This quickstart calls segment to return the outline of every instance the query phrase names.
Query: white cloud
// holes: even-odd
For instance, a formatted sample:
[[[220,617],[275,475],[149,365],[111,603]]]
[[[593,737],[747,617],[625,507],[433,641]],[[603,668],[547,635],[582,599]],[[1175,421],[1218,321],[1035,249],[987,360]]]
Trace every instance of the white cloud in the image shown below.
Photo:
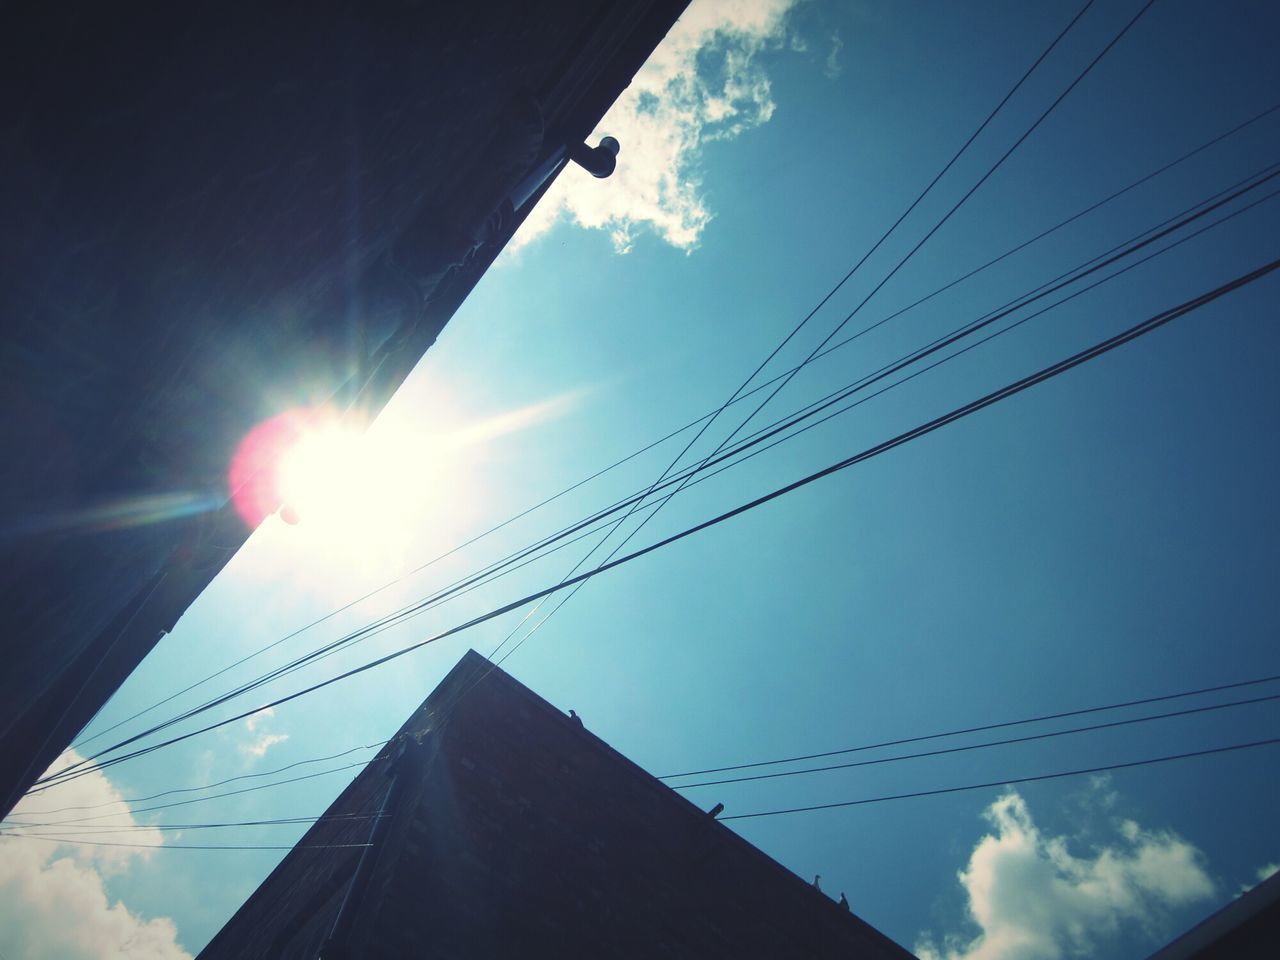
[[[287,741],[290,737],[286,734],[273,734],[264,732],[248,743],[240,745],[239,750],[243,753],[254,758],[262,758],[272,746]],[[255,713],[247,718],[244,724],[247,731],[251,734],[257,733],[260,726],[275,715],[273,708],[268,707]]]
[[[290,737],[286,734],[264,734],[249,744],[241,745],[240,750],[245,753],[255,758],[262,758],[273,745],[287,741]]]
[[[947,935],[939,944],[926,934],[914,949],[923,960],[1054,960],[1058,957],[1088,955],[1096,942],[1116,935],[1124,925],[1139,924],[1157,936],[1162,932],[1151,928],[1171,908],[1213,896],[1214,885],[1204,869],[1199,849],[1168,831],[1148,831],[1130,819],[1116,823],[1116,841],[1079,857],[1069,850],[1067,837],[1044,835],[1036,826],[1022,797],[1012,790],[993,803],[984,814],[994,830],[980,839],[958,877],[967,894],[969,918],[980,928],[977,936]]]
[[[1242,895],[1280,871],[1280,863],[1269,863],[1259,868],[1256,872],[1254,882],[1241,884],[1236,896]]]
[[[248,717],[245,721],[245,727],[250,733],[254,732],[261,723],[275,716],[274,708],[268,707]]]
[[[11,958],[39,957],[48,960],[177,960],[191,956],[177,944],[175,923],[167,917],[145,919],[131,912],[123,902],[109,898],[103,876],[125,874],[133,862],[151,857],[147,849],[59,843],[45,840],[2,837],[0,841],[0,955]],[[163,842],[159,830],[139,826],[106,776],[94,766],[92,772],[39,795],[22,800],[10,816],[11,821],[35,822],[74,818],[77,812],[44,814],[40,811],[72,806],[95,807],[81,813],[95,816],[104,809],[110,816],[92,821],[94,832],[85,838],[101,842],[158,846]],[[70,750],[51,767],[51,772],[82,759]]]
[[[694,248],[712,215],[701,192],[698,164],[704,143],[731,139],[770,120],[775,108],[768,76],[756,59],[762,51],[785,44],[784,19],[796,0],[695,0],[604,118],[591,142],[601,135],[614,135],[623,146],[617,170],[607,181],[597,181],[571,163],[540,202],[509,246],[517,250],[564,218],[587,228],[610,230],[616,250],[628,252],[639,229],[646,226],[667,242],[686,251]]]
[[[843,66],[841,62],[841,54],[844,44],[838,30],[831,35],[831,48],[824,65],[824,75],[831,79],[836,79],[843,71]]]

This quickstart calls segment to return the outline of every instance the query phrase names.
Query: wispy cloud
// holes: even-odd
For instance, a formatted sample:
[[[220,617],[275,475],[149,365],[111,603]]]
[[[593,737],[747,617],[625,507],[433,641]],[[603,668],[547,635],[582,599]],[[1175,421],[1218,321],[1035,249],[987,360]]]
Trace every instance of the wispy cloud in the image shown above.
[[[698,167],[704,143],[731,139],[770,120],[775,108],[769,77],[757,59],[763,51],[786,44],[784,19],[797,0],[695,0],[605,117],[594,136],[613,135],[621,142],[623,152],[616,173],[602,184],[571,164],[539,204],[510,245],[514,250],[546,232],[554,224],[564,219],[588,228],[609,230],[618,252],[630,251],[638,231],[646,227],[677,248],[692,250],[713,215],[703,195]]]
[[[976,936],[950,934],[937,941],[927,932],[914,948],[922,960],[1051,960],[1067,955],[1084,955],[1129,924],[1144,927],[1156,938],[1165,932],[1154,927],[1169,909],[1213,896],[1215,886],[1203,867],[1203,856],[1195,846],[1167,831],[1150,831],[1130,819],[1113,822],[1114,842],[1090,847],[1089,855],[1078,856],[1069,850],[1069,840],[1079,846],[1079,838],[1046,835],[1035,825],[1024,798],[1012,790],[993,803],[984,814],[993,830],[978,841],[958,878],[966,894],[969,918],[978,929]]]
[[[262,758],[272,746],[285,742],[290,738],[287,734],[269,733],[258,733],[260,727],[274,716],[274,708],[266,708],[245,719],[245,728],[249,734],[259,734],[248,743],[240,745],[239,749],[243,753],[255,758]]]
[[[190,955],[178,945],[176,926],[169,917],[145,919],[108,895],[104,877],[127,873],[133,863],[151,857],[148,848],[162,845],[161,831],[138,825],[117,790],[100,770],[91,765],[87,775],[71,780],[44,794],[22,800],[11,815],[10,822],[38,823],[74,817],[74,813],[49,814],[40,812],[62,807],[95,807],[111,815],[93,821],[95,832],[84,838],[104,843],[137,844],[144,848],[79,845],[29,837],[0,837],[0,955],[7,957],[38,957],[56,960],[111,960],[125,956],[156,960],[190,960]],[[51,768],[51,772],[81,760],[75,752],[69,750]],[[29,828],[29,832],[55,833],[52,829]]]
[[[837,29],[830,38],[831,46],[824,65],[824,75],[831,79],[836,79],[843,71],[843,66],[841,62],[841,53],[845,45]]]
[[[256,758],[262,758],[272,746],[287,741],[290,737],[286,734],[264,734],[255,740],[240,747],[241,751]]]
[[[1280,862],[1275,863],[1268,863],[1257,869],[1253,882],[1241,884],[1237,892],[1237,896],[1247,892],[1277,873],[1280,873]]]
[[[268,707],[253,714],[245,720],[245,727],[251,733],[255,732],[260,725],[275,716],[274,708]]]

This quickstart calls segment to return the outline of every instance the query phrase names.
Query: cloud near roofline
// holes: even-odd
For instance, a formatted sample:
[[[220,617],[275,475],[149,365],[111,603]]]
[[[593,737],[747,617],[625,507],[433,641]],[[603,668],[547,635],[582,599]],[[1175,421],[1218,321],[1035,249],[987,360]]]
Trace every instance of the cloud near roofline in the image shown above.
[[[264,723],[274,717],[274,708],[266,708],[245,719],[244,725],[249,734],[258,734],[251,742],[239,746],[240,752],[255,758],[262,758],[272,746],[288,741],[290,735],[284,734],[263,732],[259,734],[258,728]]]
[[[796,0],[695,0],[604,118],[592,138],[611,134],[623,145],[618,170],[602,183],[571,164],[550,188],[513,239],[509,249],[518,250],[563,221],[609,232],[618,253],[629,252],[639,232],[650,231],[666,242],[687,252],[695,248],[713,215],[702,194],[698,165],[704,143],[734,138],[770,120],[775,108],[768,76],[757,60],[760,53],[786,43],[785,21]]]
[[[1168,831],[1150,831],[1132,820],[1111,821],[1116,839],[1081,856],[1071,853],[1067,836],[1046,836],[1036,825],[1020,793],[1010,789],[983,812],[993,830],[978,841],[958,878],[966,894],[968,918],[978,930],[977,935],[949,934],[936,941],[927,931],[914,946],[920,960],[1052,960],[1065,956],[1085,955],[1123,929],[1140,928],[1156,943],[1168,932],[1159,927],[1171,909],[1214,896],[1215,888],[1203,865],[1204,856],[1195,846]]]
[[[104,878],[127,874],[132,865],[153,855],[146,849],[57,843],[46,840],[0,837],[0,955],[7,957],[38,957],[50,960],[107,960],[125,956],[147,960],[190,960],[190,954],[178,944],[176,924],[168,917],[145,919],[109,896]],[[90,763],[87,774],[19,802],[10,819],[34,823],[74,817],[75,813],[43,813],[59,807],[100,807],[113,815],[92,821],[107,830],[93,833],[92,840],[158,846],[164,842],[160,831],[140,827],[119,793],[102,771]],[[49,768],[51,773],[82,759],[70,749]]]

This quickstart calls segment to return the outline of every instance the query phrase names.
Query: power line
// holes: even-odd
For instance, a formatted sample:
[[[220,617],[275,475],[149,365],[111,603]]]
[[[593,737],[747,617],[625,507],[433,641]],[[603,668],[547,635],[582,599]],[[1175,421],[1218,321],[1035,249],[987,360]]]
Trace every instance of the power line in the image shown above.
[[[801,762],[908,744],[1140,706],[1271,683],[1280,681],[1279,674],[1183,691],[987,724],[821,752],[691,771],[659,776],[658,780],[668,780]],[[119,803],[135,803],[168,795],[218,786],[240,778],[232,778],[202,787],[183,788],[132,800],[117,801],[85,807],[70,807],[44,811],[24,811],[23,817],[49,816],[61,812],[98,808]],[[1276,699],[1279,695],[1210,706],[1126,721],[1132,723]],[[140,813],[239,794],[243,790],[229,793],[192,799],[178,803],[140,809],[130,813]],[[96,817],[69,819],[41,825],[49,828],[88,823],[119,814],[109,814]],[[300,765],[337,758],[367,747],[357,747],[339,754],[305,760],[268,773],[278,773]],[[870,765],[934,755],[930,752],[873,760]],[[724,780],[705,783],[673,784],[675,790],[738,781]],[[1016,739],[959,748],[965,750],[1020,741]],[[316,774],[316,776],[367,765],[353,764]],[[1094,727],[1051,733],[1043,736],[1058,736]],[[287,780],[279,783],[262,784],[256,790],[297,781]],[[99,829],[106,831],[117,829],[103,824]],[[789,771],[785,775],[816,771]],[[824,769],[840,769],[845,765],[837,765]]]
[[[219,845],[163,844],[141,844],[122,842],[94,841],[63,837],[39,835],[27,835],[0,830],[0,836],[57,843],[87,846],[125,848],[155,850],[236,850],[240,851],[261,850],[312,850],[361,849],[371,847],[371,843],[297,844],[253,844]]]
[[[1151,721],[1186,716],[1230,708],[1280,700],[1280,693],[1267,696],[1191,708],[1154,715],[1110,721],[1062,730],[1031,734],[994,741],[950,747],[895,756],[848,762],[795,770],[790,770],[674,785],[677,790],[716,785],[773,779],[816,773],[878,765],[908,760],[926,758],[1030,742],[1093,731],[1116,728]]]
[[[273,708],[389,662],[429,644],[457,634],[606,571],[625,564],[761,506],[833,474],[897,448],[1057,376],[1151,332],[1279,269],[1279,258],[1170,309],[1161,312],[1083,350],[909,430],[754,499],[563,582],[555,584],[498,607],[444,631],[252,709],[158,743],[101,762],[97,770],[141,756],[238,721],[268,708]],[[37,783],[64,782],[88,771],[67,771],[63,775],[44,778]]]
[[[699,776],[824,758],[877,749],[994,730],[1152,704],[1280,681],[1280,674],[1130,700],[986,724],[809,754],[709,768],[659,776],[660,780],[678,779],[691,776]]]
[[[1255,748],[1280,743],[1279,737],[1181,753],[1043,774],[1010,778],[981,783],[932,789],[829,803],[720,816],[719,821],[751,819],[840,808],[1008,786],[1113,771]],[[24,834],[0,831],[2,836],[59,843],[151,849],[190,849],[199,850],[222,849],[246,850],[265,849],[331,849],[367,847],[371,844],[226,845],[136,844],[82,840],[74,838]]]
[[[385,745],[389,741],[385,740],[370,744],[359,746],[334,754],[301,760],[273,770],[241,775],[197,786],[172,789],[143,797],[125,798],[96,804],[68,806],[47,810],[27,811],[26,815],[37,816],[46,816],[60,813],[95,809],[122,804],[128,805],[147,802],[167,796],[184,793],[197,792],[248,779],[256,779],[276,775],[304,765],[342,758],[358,751],[371,749]],[[340,767],[336,770],[349,769],[349,767]],[[295,781],[281,781],[286,783]]]
[[[352,821],[364,821],[384,818],[386,814],[371,813],[361,814],[351,813],[330,814],[296,817],[283,817],[241,821],[164,824],[137,824],[77,826],[71,828],[77,835],[157,831],[170,831],[264,826],[291,825],[302,823],[315,824]],[[31,823],[9,820],[4,825],[11,830],[22,828],[21,836],[46,836],[49,834],[28,832],[33,829],[62,831],[61,827],[55,824]]]
[[[72,744],[77,748],[93,741],[288,641],[508,526],[715,416],[718,411],[711,411],[582,479],[413,569],[309,623],[107,727]],[[1278,102],[1185,153],[1013,247],[888,316],[886,320],[893,319],[926,302],[1102,207],[1275,113],[1280,107]],[[736,404],[782,380],[811,362],[806,361],[743,393],[731,403]],[[824,349],[812,359],[823,359],[865,334],[865,329]]]
[[[211,795],[164,803],[130,810],[133,814],[149,812],[250,793],[285,785],[304,781],[347,770],[364,767],[368,764],[363,761],[300,776]],[[119,815],[118,813],[107,813],[77,818],[70,818],[52,822],[56,824],[82,823],[96,820],[100,820]]]
[[[718,816],[719,821],[750,819],[848,807],[868,804],[970,791],[1113,771],[1261,747],[1280,743],[1280,737],[1144,759],[1030,776],[1015,777],[975,784],[932,789],[829,803],[740,814]]]

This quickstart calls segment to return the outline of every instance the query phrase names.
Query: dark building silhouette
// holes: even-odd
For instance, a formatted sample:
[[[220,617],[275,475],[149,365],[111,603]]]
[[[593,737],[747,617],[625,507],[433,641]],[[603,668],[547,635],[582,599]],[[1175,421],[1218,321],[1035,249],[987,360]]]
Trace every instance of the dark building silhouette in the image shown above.
[[[1153,954],[1148,960],[1270,960],[1280,952],[1280,872],[1261,882],[1251,889],[1239,895],[1219,910]]]
[[[6,813],[230,558],[256,522],[279,505],[258,485],[269,471],[256,461],[234,476],[232,453],[254,427],[289,409],[325,406],[363,422],[382,408],[564,164],[573,158],[600,176],[611,171],[615,149],[584,147],[585,138],[680,14],[687,0],[487,2],[233,3],[215,5],[70,3],[29,6],[5,19],[0,90],[0,407],[0,557],[0,651],[0,815]],[[232,486],[242,495],[239,512],[228,501]]]
[[[685,958],[908,958],[910,954],[809,883],[787,870],[473,651],[469,652],[201,953],[201,960],[264,958],[477,958],[534,957]]]

